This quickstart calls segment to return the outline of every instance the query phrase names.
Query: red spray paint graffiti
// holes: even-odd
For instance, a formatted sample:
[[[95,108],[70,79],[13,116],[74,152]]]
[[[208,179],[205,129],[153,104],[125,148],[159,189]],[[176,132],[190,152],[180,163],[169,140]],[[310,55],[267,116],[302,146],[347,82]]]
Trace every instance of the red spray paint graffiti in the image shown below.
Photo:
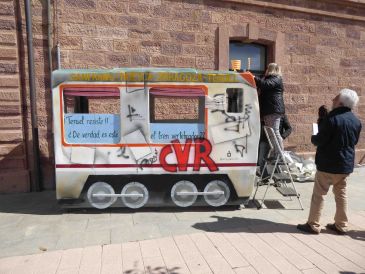
[[[199,171],[204,162],[210,171],[217,171],[218,168],[214,161],[211,159],[210,154],[212,150],[212,146],[210,142],[206,139],[194,139],[194,143],[193,145],[192,139],[187,139],[184,145],[180,144],[179,140],[175,140],[171,142],[171,145],[168,145],[162,148],[159,158],[161,164],[164,169],[169,172],[187,171],[188,163],[191,147],[194,145],[194,152],[195,150],[193,169],[195,171]],[[174,152],[178,163],[167,163],[166,159],[169,154]]]

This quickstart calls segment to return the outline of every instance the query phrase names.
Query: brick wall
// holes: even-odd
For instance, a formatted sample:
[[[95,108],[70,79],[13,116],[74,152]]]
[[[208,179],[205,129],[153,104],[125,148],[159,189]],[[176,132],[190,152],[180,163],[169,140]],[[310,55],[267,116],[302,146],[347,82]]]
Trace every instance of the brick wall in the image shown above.
[[[254,26],[261,38],[274,39],[273,33],[280,34],[282,43],[275,45],[282,52],[277,60],[282,65],[286,89],[285,98],[289,118],[295,129],[288,142],[295,145],[298,152],[313,152],[314,148],[310,143],[311,125],[316,119],[316,110],[322,104],[331,104],[330,100],[340,88],[349,87],[353,88],[362,96],[357,112],[365,125],[365,103],[363,97],[365,93],[365,22],[360,20],[349,20],[313,14],[305,10],[301,12],[244,4],[242,0],[223,1],[203,0],[146,0],[132,1],[104,0],[60,0],[55,3],[54,33],[53,44],[59,41],[62,52],[61,59],[63,68],[102,68],[147,66],[192,67],[200,69],[217,69],[219,65],[219,28],[228,26],[241,31],[242,26]],[[47,53],[47,28],[45,0],[34,0],[33,5],[33,23],[37,85],[42,170],[46,187],[53,187],[53,149],[51,124],[51,100],[50,96]],[[2,56],[0,69],[1,77],[0,84],[10,86],[2,93],[1,104],[7,106],[1,119],[10,119],[14,127],[1,129],[0,138],[6,138],[5,142],[21,144],[23,136],[18,135],[11,137],[14,131],[21,133],[19,86],[17,76],[17,45],[12,1],[0,2],[8,8],[0,10],[0,39],[16,39],[0,46],[14,52],[11,59]],[[300,7],[343,15],[361,16],[365,14],[365,6],[351,1],[309,1]],[[17,19],[21,29],[25,29],[22,0],[20,4],[20,14]],[[298,1],[279,0],[265,2],[285,5],[289,8]],[[365,134],[363,134],[358,149],[365,149]],[[1,154],[7,157],[10,146],[6,143],[6,150]],[[28,102],[25,98],[24,109],[28,109]],[[27,98],[26,86],[22,96]],[[25,117],[25,128],[30,125]],[[24,43],[18,46],[24,51]],[[24,157],[24,148],[20,154]],[[19,165],[19,159],[13,163]]]
[[[16,20],[16,5],[11,1],[2,1],[0,4],[0,193],[13,192],[24,192],[29,191],[29,173],[27,165],[26,150],[26,144],[23,126],[23,100],[21,90],[19,57],[18,36]]]
[[[297,145],[297,151],[313,151],[314,149],[310,143],[311,123],[315,121],[317,108],[322,104],[331,104],[330,100],[340,88],[351,87],[358,91],[361,95],[365,94],[364,86],[365,60],[364,54],[365,38],[364,22],[350,21],[322,17],[279,10],[272,10],[235,3],[230,3],[223,1],[122,1],[76,1],[65,0],[60,8],[59,37],[64,55],[63,64],[64,68],[91,68],[127,66],[161,66],[194,67],[201,69],[218,69],[217,49],[218,41],[217,29],[223,25],[242,25],[246,23],[254,23],[260,28],[268,31],[266,35],[270,36],[272,31],[284,33],[283,53],[284,58],[280,62],[283,67],[286,90],[285,98],[290,119],[294,125],[294,132],[288,142]],[[325,2],[320,5],[326,10],[341,12],[342,6],[329,5]],[[365,134],[359,147],[365,148]],[[365,118],[365,113],[359,111],[360,117]],[[314,4],[309,7],[318,8],[318,3]],[[356,15],[365,9],[356,10]]]

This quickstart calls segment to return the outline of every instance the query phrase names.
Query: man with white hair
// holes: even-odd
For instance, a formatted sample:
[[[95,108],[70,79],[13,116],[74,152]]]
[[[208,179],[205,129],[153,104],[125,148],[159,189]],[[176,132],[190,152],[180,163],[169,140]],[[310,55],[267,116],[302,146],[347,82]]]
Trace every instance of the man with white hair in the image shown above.
[[[353,172],[355,157],[355,146],[358,142],[361,129],[361,123],[357,117],[353,114],[352,110],[359,101],[359,97],[355,91],[348,89],[343,89],[333,100],[332,110],[319,125],[319,130],[317,135],[313,135],[311,141],[317,147],[316,158],[316,163],[317,169],[311,202],[311,206],[307,223],[298,225],[297,228],[302,231],[313,234],[319,234],[321,229],[320,223],[319,223],[325,195],[332,184],[336,205],[336,211],[333,224],[329,224],[325,227],[341,235],[346,234],[348,224],[347,213],[346,178]]]

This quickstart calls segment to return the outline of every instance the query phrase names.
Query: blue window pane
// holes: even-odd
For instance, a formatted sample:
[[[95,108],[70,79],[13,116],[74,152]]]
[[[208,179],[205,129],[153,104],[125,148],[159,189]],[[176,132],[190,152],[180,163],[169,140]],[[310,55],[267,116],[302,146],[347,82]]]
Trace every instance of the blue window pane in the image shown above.
[[[205,123],[151,123],[150,125],[151,139],[152,143],[157,143],[168,144],[174,140],[178,140],[184,143],[186,139],[205,138]]]
[[[120,142],[120,114],[90,114],[68,113],[64,115],[64,119],[65,139],[67,143],[72,144],[116,144]]]
[[[266,47],[262,45],[254,44],[249,44],[238,42],[230,42],[229,57],[229,66],[231,69],[231,60],[241,60],[241,69],[244,70],[248,69],[248,58],[250,58],[251,67],[250,68],[251,71],[265,71],[266,61]]]

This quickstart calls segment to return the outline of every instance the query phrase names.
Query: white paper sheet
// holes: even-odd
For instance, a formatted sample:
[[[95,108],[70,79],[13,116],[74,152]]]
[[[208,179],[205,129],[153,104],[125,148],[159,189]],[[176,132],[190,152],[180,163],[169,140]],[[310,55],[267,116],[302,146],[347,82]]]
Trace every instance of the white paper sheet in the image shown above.
[[[317,135],[318,133],[318,124],[317,123],[313,123],[312,126],[312,131],[313,135]]]
[[[248,121],[244,121],[244,122],[243,126],[241,123],[233,122],[225,123],[217,125],[211,126],[210,129],[212,138],[214,143],[217,144],[245,137],[246,136],[250,136],[251,134],[249,123]]]
[[[141,131],[142,130],[137,130],[124,136],[125,143],[128,144],[147,144],[145,137]],[[133,154],[135,159],[138,160],[143,158],[148,155],[152,153],[152,151],[150,147],[129,147]]]

